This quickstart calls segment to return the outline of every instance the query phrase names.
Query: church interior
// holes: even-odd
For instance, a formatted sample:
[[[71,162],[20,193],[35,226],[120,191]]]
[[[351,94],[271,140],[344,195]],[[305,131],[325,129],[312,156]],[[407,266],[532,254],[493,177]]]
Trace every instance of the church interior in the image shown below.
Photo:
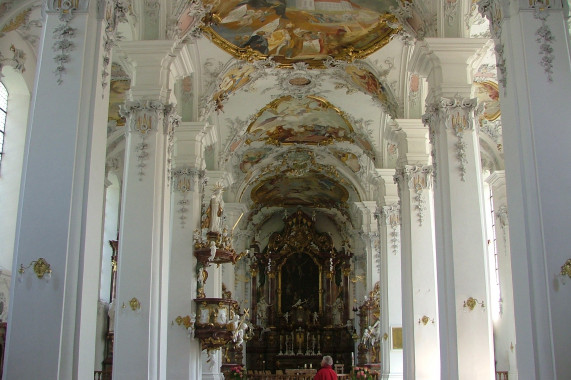
[[[314,379],[324,355],[332,356],[339,379],[567,379],[571,371],[567,344],[571,339],[571,269],[568,192],[571,182],[565,163],[570,159],[571,19],[569,0],[0,0],[0,379],[241,379],[241,370],[248,379]]]

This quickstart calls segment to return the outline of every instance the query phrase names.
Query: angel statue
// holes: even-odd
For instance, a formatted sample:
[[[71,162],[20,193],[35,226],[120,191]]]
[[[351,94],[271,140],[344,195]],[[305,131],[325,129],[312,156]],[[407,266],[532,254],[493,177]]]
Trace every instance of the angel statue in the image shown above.
[[[244,335],[247,330],[249,326],[246,320],[248,316],[248,310],[246,309],[243,315],[239,319],[237,322],[233,318],[232,323],[233,323],[232,327],[236,326],[237,327],[233,330],[233,334],[232,339],[235,344],[235,346],[238,346],[242,344],[244,340]],[[235,323],[237,324],[235,326],[234,323]]]
[[[371,333],[368,327],[366,327],[363,333],[361,340],[362,344],[367,345],[369,342],[371,338]]]

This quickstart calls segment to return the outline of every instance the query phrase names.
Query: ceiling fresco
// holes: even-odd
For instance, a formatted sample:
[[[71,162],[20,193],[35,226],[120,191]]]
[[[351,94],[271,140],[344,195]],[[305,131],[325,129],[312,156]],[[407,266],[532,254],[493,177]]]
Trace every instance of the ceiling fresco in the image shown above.
[[[382,104],[387,104],[388,100],[386,95],[387,91],[381,82],[377,78],[374,74],[369,71],[353,65],[347,65],[345,69],[351,80],[355,85],[366,93],[367,93],[381,101]]]
[[[243,65],[234,66],[225,73],[217,87],[211,99],[216,103],[216,110],[222,111],[223,106],[223,101],[227,99],[231,95],[249,83],[252,79],[252,75],[256,70],[255,66],[248,64],[241,64]]]
[[[350,140],[353,130],[349,122],[342,116],[340,111],[323,99],[314,96],[310,96],[299,99],[289,96],[275,100],[261,110],[257,118],[248,128],[252,141],[263,140],[268,144],[278,145],[291,143],[312,144],[319,144]]]
[[[276,175],[254,187],[251,192],[251,197],[253,202],[267,206],[333,206],[347,201],[349,197],[348,191],[336,181],[322,174],[314,173],[308,173],[308,175],[299,177],[286,177],[282,175]]]
[[[360,171],[361,170],[361,166],[358,158],[355,154],[341,150],[333,150],[337,158],[347,166],[355,173]]]
[[[213,0],[205,0],[204,5],[212,5],[211,14],[206,17],[213,22],[205,30],[210,34],[215,43],[236,57],[242,59],[255,57],[264,58],[272,55],[277,62],[286,64],[301,61],[311,62],[322,61],[329,56],[347,61],[366,57],[388,43],[391,36],[398,31],[396,16],[389,13],[389,8],[398,6],[398,0]]]
[[[108,121],[116,123],[117,126],[125,126],[125,118],[120,115],[120,107],[124,104],[127,99],[128,93],[130,89],[131,82],[128,76],[119,65],[113,64],[111,68],[110,95],[109,93],[109,112]]]
[[[485,104],[485,108],[481,117],[489,121],[493,121],[500,117],[501,113],[500,107],[499,90],[498,84],[494,82],[489,80],[484,80],[486,81],[474,82],[475,91],[475,95],[478,100],[478,104]]]
[[[271,152],[271,148],[261,148],[257,149],[251,149],[245,152],[242,157],[240,164],[240,170],[244,173],[248,172],[257,164],[261,161]]]

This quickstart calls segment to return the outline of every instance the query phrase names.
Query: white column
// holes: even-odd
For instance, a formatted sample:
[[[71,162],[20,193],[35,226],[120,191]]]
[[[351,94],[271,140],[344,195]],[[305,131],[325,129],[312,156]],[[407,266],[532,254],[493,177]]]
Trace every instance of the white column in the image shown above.
[[[434,212],[432,194],[432,166],[428,165],[429,161],[428,144],[428,130],[422,124],[422,120],[399,120],[400,135],[399,148],[399,167],[394,179],[398,182],[401,202],[402,279],[403,311],[404,378],[410,379],[438,379],[440,375],[439,357],[438,314],[436,276],[436,259],[434,243]]]
[[[131,61],[134,71],[131,92],[133,99],[126,102],[124,112],[127,118],[125,161],[119,241],[117,291],[117,310],[115,318],[113,378],[158,379],[166,367],[159,365],[160,358],[164,358],[164,347],[160,340],[168,321],[164,311],[167,306],[163,291],[167,284],[161,281],[168,259],[169,213],[170,195],[167,189],[167,154],[166,121],[170,108],[162,94],[166,93],[163,80],[168,74],[168,64],[170,57],[166,58],[171,46],[170,41],[139,41],[123,44],[121,48]]]
[[[496,170],[486,180],[492,190],[495,221],[494,225],[496,240],[498,274],[500,287],[500,313],[494,321],[494,344],[496,356],[497,369],[503,371],[508,370],[510,379],[517,379],[518,375],[516,355],[517,349],[515,329],[514,302],[512,279],[510,243],[509,232],[509,223],[506,192],[505,170]],[[490,276],[495,282],[495,274],[491,272]],[[495,298],[490,302],[498,302]]]
[[[35,86],[26,140],[26,145],[14,250],[11,304],[9,308],[7,342],[4,361],[4,378],[13,379],[57,378],[61,379],[92,378],[95,354],[95,336],[101,249],[106,137],[105,129],[108,100],[101,84],[102,21],[97,19],[97,2],[81,0],[72,14],[66,9],[54,9],[54,4],[48,4],[43,24],[42,45],[39,50]],[[67,22],[60,19],[60,12],[69,15],[67,25],[74,30],[73,36],[65,37],[75,44],[65,52],[68,58],[59,84],[55,71],[58,65],[54,59],[63,52],[53,48],[59,39],[55,30]],[[50,281],[36,277],[33,266],[28,268],[22,276],[22,282],[17,281],[20,264],[26,266],[42,257],[51,265],[52,275]]]
[[[439,316],[442,378],[494,379],[494,363],[491,316],[488,297],[488,277],[483,206],[483,184],[481,176],[479,144],[472,116],[476,100],[468,98],[471,88],[469,69],[473,58],[482,45],[482,41],[466,39],[427,39],[437,63],[429,77],[432,88],[424,118],[430,129],[430,138],[433,145],[433,161],[436,181],[435,187],[436,240]],[[473,310],[465,305],[471,305],[473,300],[480,302]]]
[[[200,357],[200,344],[198,340],[188,334],[183,325],[176,324],[176,318],[180,317],[191,316],[196,310],[194,302],[197,287],[196,260],[193,255],[193,231],[200,228],[201,208],[201,192],[204,175],[203,168],[203,140],[206,123],[181,122],[174,129],[174,151],[171,188],[172,192],[171,203],[171,240],[169,270],[167,276],[169,282],[168,293],[168,319],[175,322],[168,330],[167,341],[167,379],[199,379],[202,372]]]
[[[403,311],[404,374],[406,379],[439,379],[439,357],[438,350],[439,342],[437,324],[437,300],[435,254],[433,238],[434,234],[432,221],[433,210],[431,197],[432,177],[432,167],[428,165],[407,165],[403,168],[398,170],[395,178],[399,183],[401,198],[402,277]]]
[[[501,53],[498,62],[505,73],[505,91],[500,90],[508,203],[510,212],[510,246],[513,253],[512,261],[518,372],[531,379],[567,378],[571,372],[568,344],[571,339],[569,320],[571,313],[571,294],[569,282],[564,286],[557,276],[566,260],[570,259],[571,234],[567,231],[571,206],[566,189],[571,188],[571,177],[566,169],[559,169],[557,165],[565,165],[571,158],[570,144],[571,140],[569,94],[571,86],[571,67],[569,57],[569,38],[566,20],[568,11],[561,8],[564,1],[548,1],[549,9],[538,1],[511,1],[508,8],[490,0],[484,10],[492,22],[492,29],[500,32]]]
[[[402,306],[401,271],[400,216],[400,209],[397,186],[394,182],[395,169],[376,169],[384,184],[384,194],[381,200],[380,228],[381,250],[381,270],[380,274],[381,282],[381,359],[382,379],[403,379],[403,350],[399,348],[393,348],[392,336],[392,329],[402,329]]]

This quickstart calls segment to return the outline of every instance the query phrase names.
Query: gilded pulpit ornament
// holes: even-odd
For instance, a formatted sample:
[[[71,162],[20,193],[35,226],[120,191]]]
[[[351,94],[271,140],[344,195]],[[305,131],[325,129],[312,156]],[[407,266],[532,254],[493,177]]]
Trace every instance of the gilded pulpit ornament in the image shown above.
[[[192,323],[194,337],[200,340],[202,350],[206,350],[211,359],[214,351],[232,342],[235,346],[239,346],[246,340],[251,339],[253,330],[249,321],[249,310],[247,309],[240,315],[238,302],[231,298],[231,292],[225,290],[222,298],[207,298],[203,288],[208,277],[206,268],[212,264],[235,263],[240,257],[232,247],[232,235],[224,224],[224,202],[222,198],[223,185],[215,184],[208,208],[202,214],[201,229],[194,230],[194,255],[197,259],[196,269],[197,281],[197,294],[194,300],[196,304],[196,321]],[[184,169],[179,171],[175,170],[176,180],[175,186],[177,190],[184,193],[189,191],[193,188],[191,175],[195,172],[190,169]],[[190,320],[181,319],[179,325]]]

